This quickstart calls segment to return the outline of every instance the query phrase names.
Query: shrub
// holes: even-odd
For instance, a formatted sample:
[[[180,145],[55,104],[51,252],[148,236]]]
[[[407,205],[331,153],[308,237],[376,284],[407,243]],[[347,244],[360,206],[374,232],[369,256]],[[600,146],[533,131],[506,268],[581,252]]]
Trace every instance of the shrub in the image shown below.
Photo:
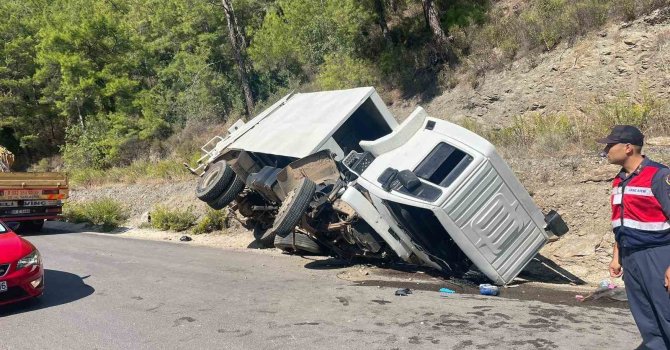
[[[580,149],[584,151],[592,151],[602,146],[596,144],[596,140],[607,134],[612,126],[618,124],[626,124],[638,126],[648,137],[670,134],[670,119],[666,117],[670,111],[667,104],[645,95],[638,101],[623,97],[607,102],[603,101],[599,102],[585,115],[550,114],[544,115],[538,113],[519,116],[514,117],[511,125],[497,129],[489,129],[471,119],[466,119],[459,121],[462,126],[482,136],[500,148],[518,151],[520,149],[531,150],[540,154],[554,154],[558,151]]]
[[[81,203],[73,202],[67,202],[64,206],[63,215],[68,221],[78,223],[86,223],[101,226],[104,231],[110,231],[117,227],[128,219],[129,214],[127,209],[119,202],[113,199],[106,198]]]
[[[646,94],[638,101],[624,97],[620,97],[615,101],[598,106],[595,113],[596,117],[592,125],[592,131],[593,135],[590,141],[594,140],[597,136],[607,132],[613,125],[620,124],[626,124],[638,126],[647,136],[664,135],[670,132],[670,120],[667,116],[670,111],[668,104],[660,101]]]
[[[505,146],[517,146],[527,148],[534,146],[538,146],[544,149],[561,149],[561,143],[578,142],[575,132],[573,121],[564,114],[548,115],[542,115],[538,113],[524,116],[518,116],[514,118],[514,122],[508,127],[493,131],[488,132],[487,138],[496,145]]]
[[[72,185],[82,185],[86,186],[107,183],[134,183],[144,180],[173,180],[184,179],[190,176],[188,172],[180,162],[176,160],[164,160],[153,162],[142,160],[138,160],[125,167],[115,167],[103,170],[92,168],[79,168],[69,171],[69,178]]]
[[[193,208],[189,206],[186,210],[172,209],[168,209],[167,207],[159,205],[154,210],[150,212],[151,226],[154,228],[162,230],[183,231],[188,229],[194,225],[197,218],[192,212]]]
[[[227,212],[209,209],[205,216],[200,220],[192,230],[193,234],[198,234],[209,233],[214,231],[221,230],[228,228],[228,220],[229,220]]]

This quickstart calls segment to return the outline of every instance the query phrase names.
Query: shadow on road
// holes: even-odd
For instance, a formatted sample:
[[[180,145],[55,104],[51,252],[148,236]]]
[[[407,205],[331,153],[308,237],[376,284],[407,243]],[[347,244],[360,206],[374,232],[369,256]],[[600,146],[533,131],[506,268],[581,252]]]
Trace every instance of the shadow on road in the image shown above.
[[[86,224],[77,224],[69,222],[59,221],[46,221],[44,226],[40,231],[36,231],[27,229],[21,229],[17,231],[20,235],[28,237],[35,236],[57,235],[64,234],[68,234],[86,232],[99,232],[112,235],[122,233],[131,229],[128,227],[119,227],[111,231],[105,231],[99,226],[94,226]]]
[[[92,294],[96,289],[86,284],[83,280],[89,276],[81,277],[67,272],[47,269],[45,272],[45,288],[43,296],[37,299],[29,300],[15,304],[13,304],[0,308],[0,317],[38,310],[70,303],[84,298]]]
[[[363,259],[346,260],[332,257],[322,260],[317,260],[311,261],[304,265],[305,268],[316,270],[331,270],[342,269],[359,264],[374,266],[381,269],[378,273],[388,277],[409,278],[418,273],[425,277],[432,277],[447,280],[460,279],[469,281],[471,285],[477,285],[481,283],[488,283],[489,281],[483,274],[475,269],[472,269],[463,276],[456,277],[431,268],[403,263],[389,263],[381,261],[374,261]],[[581,285],[586,284],[582,279],[572,274],[544,256],[538,254],[524,269],[519,275],[524,281],[516,281],[511,284],[521,284],[529,282],[538,282],[556,284],[566,284]]]
[[[586,282],[561,267],[551,260],[539,254],[537,254],[536,258],[531,261],[518,276],[530,281],[558,284],[567,284],[584,285]]]

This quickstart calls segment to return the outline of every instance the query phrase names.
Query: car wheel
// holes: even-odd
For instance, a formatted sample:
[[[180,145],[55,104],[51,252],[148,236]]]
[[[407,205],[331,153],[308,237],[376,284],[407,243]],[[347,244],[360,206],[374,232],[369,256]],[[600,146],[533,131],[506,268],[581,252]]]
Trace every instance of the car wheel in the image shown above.
[[[276,237],[275,233],[270,231],[271,226],[261,221],[257,221],[253,228],[253,234],[256,241],[260,243],[264,247],[268,248],[274,246],[275,237]]]
[[[302,178],[296,187],[288,193],[281,205],[275,218],[273,226],[270,230],[275,234],[284,237],[291,233],[298,222],[308,207],[311,200],[316,190],[316,186],[314,182],[307,178]]]
[[[216,210],[222,209],[230,203],[244,190],[245,184],[239,177],[235,176],[232,182],[223,192],[219,197],[212,201],[206,202],[210,207]]]
[[[207,202],[212,201],[221,195],[232,180],[235,174],[225,161],[219,161],[211,164],[205,173],[198,180],[196,187],[196,196],[201,200]]]
[[[315,254],[321,254],[322,252],[321,248],[317,242],[310,237],[302,233],[296,232],[290,232],[287,236],[283,237],[278,235],[275,236],[274,241],[274,246],[279,249],[285,252],[290,253],[295,253],[299,251],[302,251]]]

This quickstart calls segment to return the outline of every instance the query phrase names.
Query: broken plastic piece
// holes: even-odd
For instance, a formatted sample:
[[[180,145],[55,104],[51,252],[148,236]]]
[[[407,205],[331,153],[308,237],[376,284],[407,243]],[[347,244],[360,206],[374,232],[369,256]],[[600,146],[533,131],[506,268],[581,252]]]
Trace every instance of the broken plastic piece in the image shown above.
[[[453,290],[446,288],[442,288],[438,291],[440,292],[442,296],[445,296],[449,294],[453,294],[457,293]]]
[[[395,295],[398,296],[407,296],[408,294],[412,294],[412,291],[408,288],[403,288],[395,291]]]

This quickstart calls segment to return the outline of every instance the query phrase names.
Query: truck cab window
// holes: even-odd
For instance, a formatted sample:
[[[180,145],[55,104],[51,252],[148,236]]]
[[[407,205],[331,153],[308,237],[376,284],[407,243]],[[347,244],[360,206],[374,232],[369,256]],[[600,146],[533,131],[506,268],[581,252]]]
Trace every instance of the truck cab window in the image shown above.
[[[417,167],[414,172],[417,176],[434,184],[444,187],[448,187],[463,171],[472,161],[473,157],[449,144],[442,142],[437,145]]]

